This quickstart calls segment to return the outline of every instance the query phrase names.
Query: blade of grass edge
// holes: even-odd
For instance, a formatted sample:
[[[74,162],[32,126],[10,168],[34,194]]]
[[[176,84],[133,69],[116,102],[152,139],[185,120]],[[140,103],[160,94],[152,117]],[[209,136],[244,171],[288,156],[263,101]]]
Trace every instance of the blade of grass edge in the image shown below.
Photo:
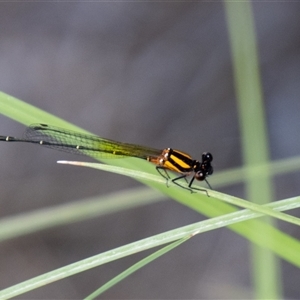
[[[193,236],[188,236],[172,243],[162,248],[136,263],[110,280],[98,289],[86,297],[84,300],[92,300],[114,286],[115,285],[143,267],[175,248],[182,244],[184,242],[185,242]]]
[[[185,195],[185,198],[190,197],[194,198],[197,194],[205,192],[209,194],[209,198],[213,198],[231,204],[238,206],[242,208],[246,208],[266,215],[300,226],[300,218],[295,217],[287,214],[275,211],[267,207],[248,201],[229,195],[212,190],[203,189],[204,191],[197,192],[196,190],[194,194]],[[125,176],[132,177],[140,180],[141,181],[148,180],[157,182],[165,186],[165,180],[161,176],[157,175],[152,175],[141,171],[137,171],[125,168],[119,167],[96,163],[90,163],[74,161],[61,161],[61,162],[81,167],[86,167],[98,169],[115,173],[121,174]],[[173,184],[175,183],[170,182],[170,184],[180,192],[183,189]]]

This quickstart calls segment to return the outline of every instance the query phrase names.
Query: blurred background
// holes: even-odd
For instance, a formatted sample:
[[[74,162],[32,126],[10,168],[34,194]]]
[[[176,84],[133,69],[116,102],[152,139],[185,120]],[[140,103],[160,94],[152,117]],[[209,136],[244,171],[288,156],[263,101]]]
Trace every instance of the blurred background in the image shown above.
[[[84,2],[76,3],[0,3],[0,90],[36,106],[99,135],[116,140],[159,148],[172,147],[185,151],[199,159],[203,151],[213,152],[215,173],[242,165],[239,129],[236,106],[231,55],[224,8],[221,2],[178,3]],[[174,201],[166,201],[111,215],[47,230],[0,243],[0,285],[1,289],[65,265],[140,239],[201,220],[206,218]],[[200,235],[129,277],[114,288],[106,292],[102,299],[179,299],[252,298],[248,242],[226,228]],[[257,3],[253,4],[272,159],[288,158],[300,154],[299,122],[300,100],[300,38],[299,3]],[[141,185],[132,179],[99,171],[55,164],[58,159],[73,159],[70,155],[30,145],[0,143],[0,216],[4,217],[70,202]],[[147,254],[141,253],[63,280],[26,294],[19,298],[38,299],[81,299]],[[276,200],[300,194],[300,174],[293,173],[276,178]],[[300,293],[299,284],[295,284],[300,270],[283,261],[284,298],[298,298]],[[0,115],[0,135],[22,136],[25,127]],[[242,184],[219,190],[241,197],[245,196]],[[281,229],[297,237],[296,227],[281,223]]]

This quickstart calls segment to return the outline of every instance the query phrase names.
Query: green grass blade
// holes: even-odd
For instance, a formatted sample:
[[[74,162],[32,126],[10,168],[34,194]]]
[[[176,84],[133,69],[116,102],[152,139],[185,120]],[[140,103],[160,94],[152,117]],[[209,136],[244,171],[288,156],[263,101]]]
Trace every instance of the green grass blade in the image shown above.
[[[79,127],[75,126],[68,122],[64,121],[64,120],[42,110],[38,108],[16,98],[0,91],[0,113],[26,126],[28,126],[33,123],[43,123],[56,124],[57,126],[80,131],[84,131]]]
[[[72,223],[113,213],[122,210],[129,209],[155,202],[164,198],[163,194],[151,189],[142,187],[128,190],[124,190],[100,197],[95,197],[71,203],[59,205],[55,207],[46,208],[35,211],[0,219],[0,242],[9,239],[28,234],[49,228],[60,226]]]
[[[161,249],[141,260],[109,281],[91,294],[84,299],[86,300],[92,300],[114,286],[115,285],[124,279],[148,264],[156,259],[182,244],[184,242],[185,242],[192,237],[190,236],[187,237],[172,243],[169,245]]]
[[[209,195],[209,197],[216,199],[221,200],[227,203],[235,205],[240,207],[249,209],[266,215],[267,216],[271,216],[290,223],[300,226],[300,219],[280,212],[277,212],[267,207],[262,206],[255,203],[244,200],[233,196],[220,193],[216,191],[203,189],[205,191],[195,192],[189,196],[195,198],[200,193],[206,195],[206,191]],[[141,181],[146,180],[157,182],[165,186],[165,180],[160,176],[156,175],[152,175],[144,172],[118,167],[114,167],[107,165],[96,163],[75,162],[67,161],[62,161],[65,163],[71,164],[79,166],[88,167],[102,170],[109,171],[138,179]],[[182,189],[171,182],[170,185],[179,191]]]
[[[246,167],[246,175],[252,172],[247,167],[256,164],[266,164],[269,160],[269,152],[267,128],[266,124],[261,84],[259,68],[258,52],[257,50],[253,15],[250,1],[245,1],[238,3],[234,3],[227,1],[225,2],[232,53],[234,72],[235,84],[238,102],[238,108],[242,140],[243,155]],[[256,298],[261,299],[269,298],[276,299],[282,299],[281,290],[280,270],[279,261],[267,250],[253,245],[252,249],[253,273],[253,280],[256,294]],[[263,177],[258,179],[248,176],[247,181],[246,188],[249,201],[260,203],[267,203],[272,201],[272,185],[269,168],[264,168],[262,173]],[[271,235],[264,237],[271,241],[274,237]],[[274,219],[268,221],[275,225]]]

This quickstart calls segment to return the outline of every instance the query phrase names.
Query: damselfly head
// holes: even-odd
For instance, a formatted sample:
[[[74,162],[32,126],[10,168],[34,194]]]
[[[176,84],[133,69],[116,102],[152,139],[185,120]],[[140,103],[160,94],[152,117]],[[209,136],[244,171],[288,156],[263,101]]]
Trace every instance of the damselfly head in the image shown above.
[[[195,174],[194,176],[197,180],[202,181],[206,179],[206,177],[213,174],[213,168],[211,164],[211,162],[213,159],[213,158],[212,154],[208,152],[204,152],[202,155],[202,162],[197,161],[194,167]]]

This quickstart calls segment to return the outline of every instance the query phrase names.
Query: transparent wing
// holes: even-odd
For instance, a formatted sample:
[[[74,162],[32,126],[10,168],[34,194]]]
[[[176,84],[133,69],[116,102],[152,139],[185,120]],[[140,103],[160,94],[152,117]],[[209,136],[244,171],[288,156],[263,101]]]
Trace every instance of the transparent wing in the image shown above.
[[[64,129],[49,125],[43,124],[32,124],[27,129],[25,133],[26,139],[35,143],[39,143],[44,146],[66,152],[77,154],[83,154],[95,157],[102,158],[138,157],[146,160],[148,156],[159,156],[163,151],[147,147],[131,144],[119,142],[99,137],[94,135],[86,134]]]

